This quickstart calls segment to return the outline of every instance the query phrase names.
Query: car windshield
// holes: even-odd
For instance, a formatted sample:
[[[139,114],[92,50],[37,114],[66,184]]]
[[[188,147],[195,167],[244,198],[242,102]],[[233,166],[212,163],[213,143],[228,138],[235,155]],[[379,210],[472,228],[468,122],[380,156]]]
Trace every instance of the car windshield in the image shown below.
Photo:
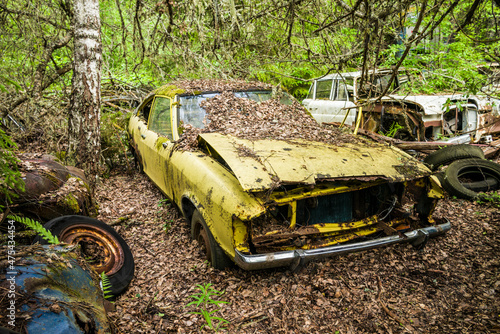
[[[212,98],[220,93],[204,93],[197,95],[187,95],[179,97],[178,120],[184,124],[190,124],[197,128],[204,128],[205,124],[203,122],[206,113],[204,109],[200,106],[201,102],[209,98]],[[262,102],[273,98],[272,91],[268,91],[251,91],[235,92],[234,95],[240,98],[247,98],[257,102]],[[284,93],[280,100],[281,104],[291,105],[292,103],[290,96]]]

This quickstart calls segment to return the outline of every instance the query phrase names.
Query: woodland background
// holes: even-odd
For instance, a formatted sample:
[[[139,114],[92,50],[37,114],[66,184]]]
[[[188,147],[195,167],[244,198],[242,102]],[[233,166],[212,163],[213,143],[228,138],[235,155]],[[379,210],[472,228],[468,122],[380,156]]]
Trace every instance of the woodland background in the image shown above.
[[[139,100],[144,93],[173,79],[186,78],[210,78],[259,80],[281,86],[300,100],[307,94],[311,79],[328,73],[391,67],[419,68],[425,72],[425,78],[413,90],[429,94],[456,91],[474,94],[490,84],[491,77],[478,73],[478,66],[500,62],[499,0],[424,0],[420,1],[318,0],[266,0],[262,1],[230,0],[153,1],[145,0],[30,0],[16,1],[0,0],[0,116],[4,121],[2,127],[21,145],[35,139],[59,157],[85,167],[85,161],[101,155],[97,164],[111,163],[120,148],[115,135],[117,125],[124,129],[124,115],[109,103],[133,110],[132,103],[124,104],[127,100]],[[100,125],[79,129],[68,128],[68,121],[82,113],[71,94],[79,98],[75,88],[82,84],[76,80],[75,67],[79,60],[75,42],[90,37],[78,22],[80,4],[84,8],[95,8],[99,11],[84,13],[84,21],[93,14],[98,24],[95,37],[98,66],[95,77],[102,86],[100,103],[98,90],[92,92],[97,106],[93,112],[102,118]],[[101,147],[84,158],[74,157],[70,139],[72,131],[92,132],[99,139]],[[25,131],[21,132],[10,126],[7,114],[21,122]],[[489,90],[489,94],[499,97],[499,92]],[[126,134],[122,131],[122,142]]]
[[[447,198],[440,203],[436,213],[453,221],[453,229],[445,237],[432,240],[422,252],[403,245],[311,263],[299,274],[280,269],[250,273],[234,268],[219,272],[204,263],[189,235],[186,222],[144,175],[129,173],[126,126],[128,113],[143,96],[154,88],[174,79],[195,78],[241,78],[279,85],[300,100],[307,94],[311,79],[329,73],[389,67],[419,68],[426,77],[410,89],[429,94],[456,92],[500,96],[490,77],[479,70],[500,64],[500,0],[380,0],[265,0],[261,1],[231,0],[152,1],[148,0],[0,0],[0,193],[8,194],[1,204],[7,204],[10,190],[23,186],[15,162],[15,153],[28,151],[51,153],[66,163],[84,167],[92,159],[98,179],[94,191],[100,206],[100,219],[115,226],[128,242],[136,259],[136,276],[128,291],[116,301],[117,312],[109,314],[116,332],[187,333],[199,331],[205,320],[186,307],[199,284],[211,283],[216,290],[225,292],[219,299],[228,301],[217,314],[229,321],[227,332],[233,333],[466,333],[470,332],[491,333],[500,331],[499,211],[498,206]],[[69,124],[82,115],[98,120],[94,127],[82,127],[77,130],[96,139],[87,152],[95,152],[82,159],[72,153],[71,139],[77,131]],[[75,88],[82,84],[75,72],[94,75],[97,91],[86,102],[93,110],[78,107],[77,99],[85,96]],[[99,66],[78,71],[80,41],[95,40],[92,56]],[[93,18],[93,34],[77,23],[82,17]],[[82,15],[81,7],[95,10],[94,16]]]

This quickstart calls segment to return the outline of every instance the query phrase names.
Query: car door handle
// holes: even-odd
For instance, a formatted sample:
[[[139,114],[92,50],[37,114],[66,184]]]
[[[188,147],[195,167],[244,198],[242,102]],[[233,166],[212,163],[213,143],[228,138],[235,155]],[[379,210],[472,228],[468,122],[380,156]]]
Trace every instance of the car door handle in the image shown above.
[[[142,134],[141,135],[142,139],[146,139],[146,135]]]

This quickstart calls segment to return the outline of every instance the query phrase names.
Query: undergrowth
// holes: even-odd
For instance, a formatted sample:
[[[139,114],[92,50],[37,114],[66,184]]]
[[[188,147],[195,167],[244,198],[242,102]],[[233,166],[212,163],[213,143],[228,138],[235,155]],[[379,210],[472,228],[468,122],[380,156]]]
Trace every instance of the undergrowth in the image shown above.
[[[198,311],[194,311],[189,313],[202,315],[206,322],[206,323],[201,326],[200,331],[205,326],[217,332],[222,329],[226,329],[222,326],[229,323],[229,321],[221,317],[213,316],[216,312],[220,311],[219,304],[229,304],[225,301],[216,300],[212,299],[213,296],[217,296],[219,297],[223,295],[225,291],[219,291],[213,288],[209,282],[203,285],[197,284],[196,289],[201,291],[192,295],[189,297],[195,300],[189,303],[184,307],[188,307],[193,305],[197,307]],[[211,308],[215,308],[210,311],[208,310]]]

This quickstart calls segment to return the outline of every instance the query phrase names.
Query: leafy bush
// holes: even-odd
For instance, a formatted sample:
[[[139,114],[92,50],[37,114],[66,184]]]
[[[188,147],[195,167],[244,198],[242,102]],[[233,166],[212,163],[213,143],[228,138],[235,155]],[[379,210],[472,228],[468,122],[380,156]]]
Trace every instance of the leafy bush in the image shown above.
[[[0,197],[4,203],[0,203],[0,211],[3,211],[3,208],[11,202],[13,197],[17,197],[14,191],[24,191],[24,182],[18,169],[17,162],[19,161],[15,155],[14,152],[17,146],[5,132],[0,129]]]
[[[128,139],[128,135],[126,130],[131,113],[117,111],[112,112],[104,112],[101,117],[101,152],[105,162],[108,166],[112,167],[127,158]]]

